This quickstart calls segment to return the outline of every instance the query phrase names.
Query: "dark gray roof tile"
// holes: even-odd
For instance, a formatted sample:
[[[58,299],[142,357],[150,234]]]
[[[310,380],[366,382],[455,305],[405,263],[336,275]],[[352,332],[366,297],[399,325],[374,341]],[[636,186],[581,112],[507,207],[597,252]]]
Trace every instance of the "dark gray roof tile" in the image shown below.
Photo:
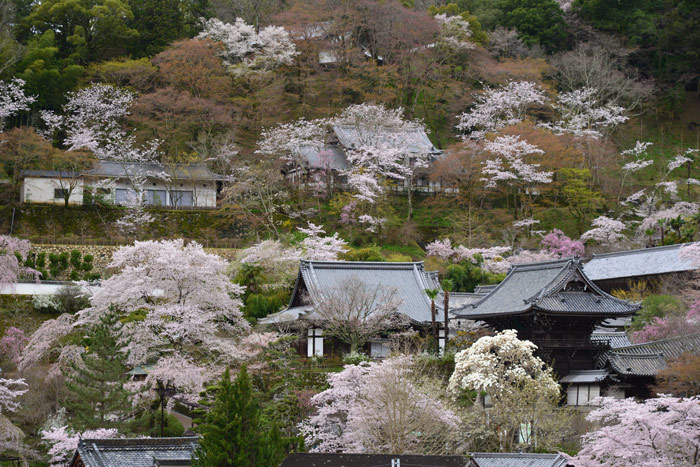
[[[81,439],[71,464],[72,466],[79,457],[86,467],[152,467],[160,460],[160,465],[188,465],[193,453],[197,449],[198,441],[197,437],[182,437],[178,438],[134,438],[112,439]]]
[[[471,461],[473,466],[478,467],[564,467],[568,465],[567,459],[562,454],[542,454],[520,453],[471,453]]]
[[[595,281],[627,278],[634,277],[688,271],[696,269],[690,260],[679,258],[680,250],[683,244],[616,252],[596,255],[584,266],[584,271],[589,278]]]

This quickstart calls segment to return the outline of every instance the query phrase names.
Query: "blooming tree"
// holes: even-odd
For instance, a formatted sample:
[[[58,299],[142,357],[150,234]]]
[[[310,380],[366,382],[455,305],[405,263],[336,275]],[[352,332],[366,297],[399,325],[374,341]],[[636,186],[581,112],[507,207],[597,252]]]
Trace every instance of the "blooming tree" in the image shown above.
[[[476,48],[475,44],[469,40],[472,35],[470,24],[465,19],[458,15],[452,16],[445,14],[437,14],[434,18],[441,25],[440,38],[440,44],[456,52],[461,52],[471,50]]]
[[[487,393],[490,397],[493,405],[489,412],[489,423],[497,434],[502,448],[510,450],[515,435],[523,424],[530,424],[535,447],[539,425],[544,425],[560,398],[560,388],[553,376],[551,368],[546,367],[544,362],[533,354],[537,347],[531,342],[518,339],[516,330],[505,330],[493,336],[486,336],[481,338],[469,348],[455,355],[455,370],[449,381],[449,389],[455,393],[459,393],[464,390],[470,390]]]
[[[326,231],[321,227],[309,222],[308,228],[297,228],[300,232],[308,236],[301,242],[302,256],[306,259],[324,261],[333,261],[338,260],[338,256],[346,251],[347,247],[347,242],[338,236],[337,231],[331,236],[320,236]]]
[[[354,452],[408,454],[444,454],[457,441],[457,431],[460,421],[458,417],[419,383],[420,376],[411,357],[400,356],[366,364],[345,366],[344,371],[328,374],[329,388],[313,397],[310,402],[317,408],[316,413],[302,423],[300,427],[312,452]]]
[[[24,331],[13,326],[11,326],[6,329],[4,334],[0,340],[0,354],[1,354],[16,364],[19,362],[22,352],[28,341],[28,339],[25,335]]]
[[[629,118],[624,115],[626,109],[610,103],[606,104],[600,103],[596,97],[597,91],[591,88],[583,88],[562,94],[558,98],[556,107],[560,114],[561,119],[557,122],[543,124],[542,126],[550,129],[557,134],[569,133],[576,136],[598,138],[602,136],[603,132],[627,121]]]
[[[25,81],[15,78],[8,82],[0,81],[0,133],[2,132],[5,119],[21,111],[28,110],[30,105],[35,101],[35,97],[25,95],[24,90]]]
[[[632,333],[632,340],[636,343],[642,343],[662,339],[700,333],[700,301],[696,301],[690,307],[685,315],[669,314],[663,317],[655,317],[652,322],[647,324],[640,330]]]
[[[31,268],[23,266],[22,261],[27,255],[31,246],[29,241],[20,239],[7,235],[0,235],[0,284],[13,284],[17,282],[21,276],[26,275],[33,276],[38,283],[40,277],[40,273]]]
[[[116,429],[103,429],[89,430],[82,432],[76,432],[65,426],[44,429],[40,432],[43,442],[50,446],[48,453],[50,457],[50,467],[66,466],[77,449],[80,439],[108,439],[121,437]]]
[[[665,395],[639,402],[632,398],[624,399],[603,398],[599,400],[600,406],[589,413],[586,420],[599,424],[600,428],[583,436],[582,448],[572,460],[576,466],[588,467],[604,465],[624,466],[631,465],[647,467],[678,465],[697,465],[700,461],[700,397],[678,398]]]
[[[234,74],[239,75],[254,71],[268,71],[273,70],[283,65],[290,65],[298,54],[289,34],[284,28],[270,25],[256,32],[254,26],[248,24],[241,18],[237,18],[233,24],[223,22],[216,18],[202,19],[203,31],[197,36],[200,40],[207,38],[222,43],[224,47],[221,54],[229,71]]]
[[[580,241],[573,240],[567,236],[559,229],[554,229],[542,238],[541,245],[547,252],[563,258],[574,256],[583,256],[585,249],[584,244]]]
[[[524,119],[527,109],[532,106],[545,104],[547,99],[541,88],[535,83],[524,81],[512,81],[496,90],[486,87],[483,93],[474,95],[475,103],[471,110],[460,115],[459,122],[456,127],[463,135],[464,139],[483,139],[487,133],[495,132],[506,126],[518,123]]]
[[[23,443],[24,434],[21,429],[14,425],[5,415],[9,412],[16,412],[20,405],[17,399],[28,391],[28,386],[24,379],[12,379],[0,378],[0,452],[4,452],[8,450],[16,452],[24,456],[33,457],[37,455]]]
[[[591,241],[604,246],[610,246],[625,240],[627,238],[622,232],[626,229],[626,225],[621,221],[609,218],[605,216],[600,216],[593,220],[592,223],[593,228],[583,233],[580,238],[580,241],[585,243]]]

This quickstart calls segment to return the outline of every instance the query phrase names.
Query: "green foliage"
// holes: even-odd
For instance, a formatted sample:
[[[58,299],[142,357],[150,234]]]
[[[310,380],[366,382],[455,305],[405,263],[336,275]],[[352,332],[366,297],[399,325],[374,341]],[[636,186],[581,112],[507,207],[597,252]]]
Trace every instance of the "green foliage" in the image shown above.
[[[36,257],[36,266],[40,268],[44,268],[46,265],[46,253],[44,252],[39,252]]]
[[[576,221],[578,235],[582,235],[584,226],[587,220],[595,210],[599,208],[602,202],[602,197],[599,192],[595,191],[591,188],[591,175],[589,169],[565,168],[560,171],[565,181],[562,191],[567,203],[570,214]]]
[[[194,466],[216,467],[229,465],[236,466],[258,466],[263,467],[279,464],[286,455],[285,443],[276,425],[268,423],[262,416],[262,412],[245,365],[244,364],[235,380],[231,382],[229,370],[227,368],[217,386],[207,389],[206,393],[213,399],[202,402],[210,407],[202,416],[196,429],[202,437],[193,461]]]
[[[460,9],[459,5],[455,3],[450,3],[441,6],[431,5],[428,10],[431,15],[446,14],[449,16],[460,16],[469,23],[472,33],[471,40],[480,45],[485,46],[488,42],[488,36],[476,16],[472,14],[467,10]]]
[[[157,406],[146,412],[140,417],[133,421],[130,426],[131,431],[141,436],[160,437],[181,437],[185,430],[184,427],[175,416],[166,411],[163,415],[163,428],[161,431],[161,414],[158,403]]]
[[[668,315],[679,315],[685,312],[685,307],[679,298],[671,295],[650,295],[642,301],[642,308],[633,318],[630,327],[632,331],[640,331],[644,326],[653,322],[654,318],[662,318]]]
[[[457,264],[451,264],[446,268],[445,279],[451,282],[454,291],[459,292],[473,292],[477,285],[494,284],[503,280],[505,274],[492,274],[482,269],[469,261],[463,261]]]
[[[85,296],[81,287],[77,285],[66,285],[61,287],[53,297],[58,305],[58,310],[63,313],[73,314],[90,306],[89,299]],[[72,271],[76,273],[78,271]]]
[[[128,393],[123,386],[127,380],[125,363],[127,355],[124,351],[125,343],[121,341],[122,327],[117,313],[112,310],[100,318],[100,322],[89,331],[85,339],[86,351],[81,355],[79,363],[73,363],[66,373],[66,387],[68,394],[64,402],[72,427],[79,430],[114,427],[119,428],[125,424],[114,419],[129,409]]]
[[[342,255],[342,259],[349,261],[367,261],[384,262],[385,258],[383,257],[379,248],[375,246],[359,248],[350,249]]]
[[[370,361],[370,358],[366,355],[362,353],[358,352],[351,352],[343,355],[342,361],[344,365],[358,365],[361,363]]]
[[[244,317],[253,323],[262,318],[278,311],[284,307],[289,299],[289,293],[286,291],[279,291],[274,293],[256,294],[251,294],[247,297],[243,311]]]
[[[504,26],[517,29],[523,42],[528,45],[539,45],[550,51],[557,51],[565,47],[567,38],[566,24],[563,17],[563,13],[558,3],[554,0],[497,0],[497,4],[502,13],[498,23]]]

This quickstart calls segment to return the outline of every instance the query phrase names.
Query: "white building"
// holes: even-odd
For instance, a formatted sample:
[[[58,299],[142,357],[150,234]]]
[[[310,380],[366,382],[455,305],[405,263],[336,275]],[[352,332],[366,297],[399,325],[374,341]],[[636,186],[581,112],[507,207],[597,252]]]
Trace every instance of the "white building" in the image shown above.
[[[197,207],[202,208],[216,208],[217,188],[223,177],[213,173],[203,164],[124,163],[112,161],[98,161],[94,167],[79,174],[54,171],[26,171],[21,189],[20,200],[27,203],[64,204],[68,195],[68,204],[79,205],[97,198],[118,205],[127,204],[131,194],[135,192],[131,182],[136,178],[146,179],[143,188],[147,205],[177,208]]]

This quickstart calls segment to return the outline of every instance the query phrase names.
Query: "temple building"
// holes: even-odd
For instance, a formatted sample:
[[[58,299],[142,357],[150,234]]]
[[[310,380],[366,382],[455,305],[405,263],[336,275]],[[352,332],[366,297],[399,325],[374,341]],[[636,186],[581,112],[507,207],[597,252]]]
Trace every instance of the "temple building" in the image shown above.
[[[520,339],[530,340],[538,346],[537,355],[552,366],[561,383],[566,385],[569,405],[584,405],[609,389],[609,395],[624,396],[617,387],[618,380],[606,369],[600,367],[612,345],[620,345],[620,336],[615,333],[606,339],[606,332],[593,332],[606,320],[632,316],[641,306],[611,296],[595,285],[584,273],[581,261],[577,257],[562,260],[514,266],[504,280],[497,287],[486,289],[488,293],[476,302],[451,310],[458,321],[464,319],[482,321],[495,330],[516,329]]]

